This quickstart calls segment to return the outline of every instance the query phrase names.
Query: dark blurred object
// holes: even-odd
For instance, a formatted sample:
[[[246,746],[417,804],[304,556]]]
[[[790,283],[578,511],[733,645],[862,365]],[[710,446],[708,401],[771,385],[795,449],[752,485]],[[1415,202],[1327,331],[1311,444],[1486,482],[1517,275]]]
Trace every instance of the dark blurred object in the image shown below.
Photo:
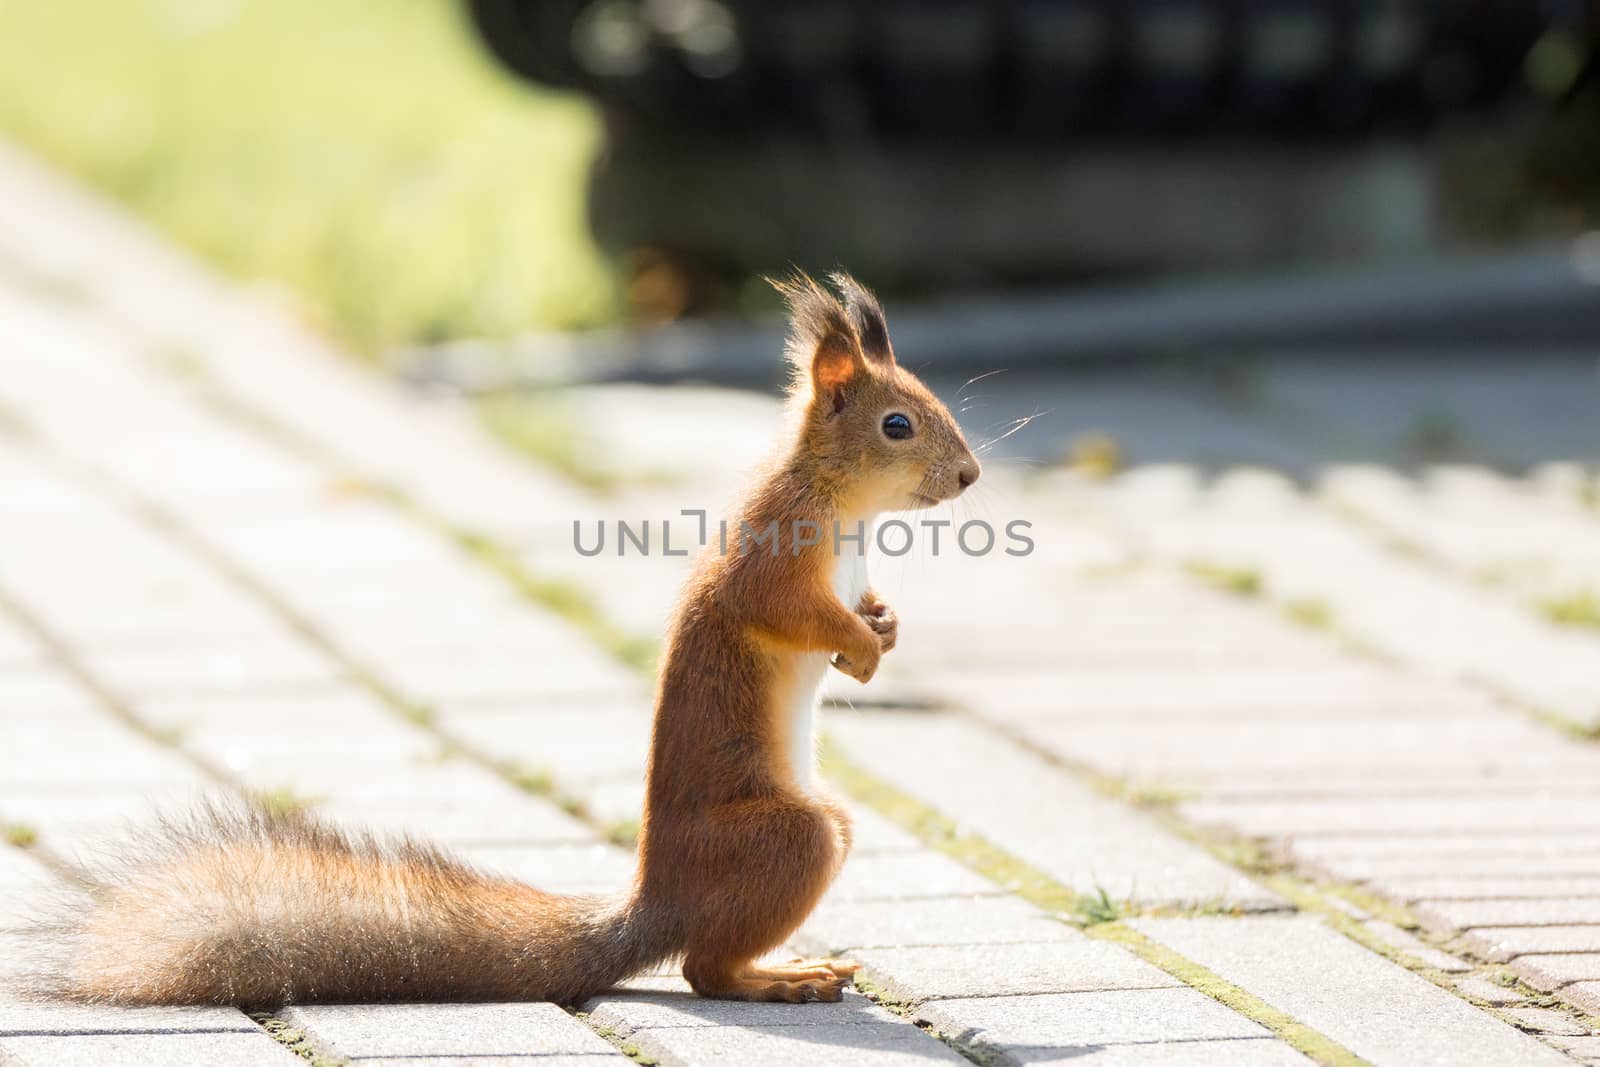
[[[1459,117],[1569,95],[1587,73],[1600,27],[1600,0],[874,0],[468,0],[474,19],[496,56],[526,78],[591,94],[605,109],[612,148],[596,174],[592,217],[601,240],[616,249],[652,248],[696,271],[727,272],[846,260],[882,284],[923,285],[1206,266],[1238,268],[1305,260],[1357,261],[1429,250],[1440,238],[1433,201],[1440,162],[1422,148],[1427,132]]]

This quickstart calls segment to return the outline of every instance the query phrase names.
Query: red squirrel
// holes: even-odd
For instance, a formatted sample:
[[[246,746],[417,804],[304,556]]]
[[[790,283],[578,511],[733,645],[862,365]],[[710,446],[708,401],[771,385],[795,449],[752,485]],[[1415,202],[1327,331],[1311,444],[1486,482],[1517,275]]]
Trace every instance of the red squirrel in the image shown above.
[[[957,497],[981,471],[951,413],[917,378],[896,363],[881,306],[867,289],[841,273],[831,278],[842,300],[803,274],[778,284],[790,309],[791,427],[782,445],[730,517],[731,542],[707,546],[678,603],[659,675],[637,870],[630,892],[620,897],[560,896],[484,873],[427,846],[338,831],[308,816],[209,811],[165,830],[153,851],[98,877],[64,927],[55,990],[66,997],[124,1004],[232,1004],[251,1007],[313,1002],[519,1000],[580,1001],[640,972],[677,958],[690,985],[702,996],[752,1001],[838,1001],[858,968],[852,960],[811,959],[770,966],[758,961],[793,935],[833,880],[851,846],[851,819],[816,781],[813,725],[819,687],[830,664],[864,684],[896,641],[898,618],[868,586],[863,558],[874,515],[929,506]],[[752,543],[742,535],[775,524],[777,542]]]

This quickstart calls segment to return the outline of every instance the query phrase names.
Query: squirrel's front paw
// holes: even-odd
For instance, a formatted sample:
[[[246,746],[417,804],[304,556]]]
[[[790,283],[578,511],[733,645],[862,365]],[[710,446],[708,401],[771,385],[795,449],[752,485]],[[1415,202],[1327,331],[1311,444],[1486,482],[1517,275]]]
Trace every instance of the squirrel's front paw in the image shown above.
[[[835,655],[832,661],[834,667],[863,684],[868,683],[875,674],[881,658],[881,650],[864,645],[861,651],[848,655],[842,652]]]
[[[862,618],[879,638],[880,652],[887,653],[896,646],[898,631],[898,616],[885,605],[880,605],[881,613],[874,615],[863,615]]]
[[[898,631],[898,618],[893,609],[871,592],[863,595],[856,609],[857,613],[874,633],[878,635],[881,652],[886,653],[896,646]]]

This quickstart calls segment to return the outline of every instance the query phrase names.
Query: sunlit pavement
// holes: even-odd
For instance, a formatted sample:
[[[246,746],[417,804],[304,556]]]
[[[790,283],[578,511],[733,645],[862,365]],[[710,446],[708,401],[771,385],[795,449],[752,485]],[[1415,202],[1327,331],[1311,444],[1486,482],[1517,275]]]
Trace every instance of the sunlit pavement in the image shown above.
[[[1034,446],[1021,433],[998,446],[975,494],[941,512],[945,541],[873,563],[877,585],[903,617],[900,644],[870,687],[832,681],[826,768],[859,815],[857,853],[793,949],[857,955],[876,1003],[758,1007],[693,1000],[674,976],[647,977],[574,1013],[550,1005],[317,1007],[257,1020],[232,1009],[126,1010],[0,998],[0,1057],[20,1063],[291,1063],[307,1049],[332,1061],[593,1063],[634,1054],[665,1063],[1081,1062],[1085,1064],[1530,1063],[1600,1060],[1600,629],[1600,522],[1594,466],[1540,461],[1581,454],[1582,386],[1548,388],[1541,432],[1476,434],[1470,407],[1420,420],[1395,389],[1350,396],[1315,438],[1281,420],[1330,401],[1338,373],[1303,364],[1272,374],[1241,410],[1190,389],[1140,382],[988,388],[973,429],[1050,409]],[[600,495],[509,452],[487,436],[464,401],[416,393],[372,373],[21,158],[0,155],[0,745],[0,930],[19,949],[28,910],[96,844],[153,810],[238,791],[440,841],[482,864],[564,892],[625,885],[647,738],[650,678],[637,667],[660,629],[687,560],[660,552],[660,522],[724,501],[776,431],[775,401],[714,390],[593,389],[571,398],[576,425],[596,427],[616,489]],[[573,531],[655,522],[654,553],[580,555]],[[965,524],[1026,522],[1031,552],[967,552],[951,539]],[[1523,448],[1503,474],[1462,442],[1485,436]],[[1397,468],[1399,449],[1458,451],[1459,462]],[[1572,362],[1553,357],[1548,380],[1565,384]]]

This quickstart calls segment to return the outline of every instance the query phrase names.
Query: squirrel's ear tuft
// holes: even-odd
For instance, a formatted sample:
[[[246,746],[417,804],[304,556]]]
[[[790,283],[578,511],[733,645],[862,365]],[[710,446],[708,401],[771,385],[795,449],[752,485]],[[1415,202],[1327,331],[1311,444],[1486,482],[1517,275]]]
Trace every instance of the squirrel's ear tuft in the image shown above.
[[[830,275],[829,279],[844,297],[845,305],[860,342],[863,353],[867,358],[886,363],[894,363],[894,355],[884,314],[876,296],[847,273],[840,271]]]
[[[786,349],[796,386],[809,385],[813,396],[833,414],[842,410],[845,403],[845,388],[864,367],[862,347],[850,315],[833,296],[806,274],[796,271],[788,279],[767,279],[784,297],[789,309],[789,334]]]

